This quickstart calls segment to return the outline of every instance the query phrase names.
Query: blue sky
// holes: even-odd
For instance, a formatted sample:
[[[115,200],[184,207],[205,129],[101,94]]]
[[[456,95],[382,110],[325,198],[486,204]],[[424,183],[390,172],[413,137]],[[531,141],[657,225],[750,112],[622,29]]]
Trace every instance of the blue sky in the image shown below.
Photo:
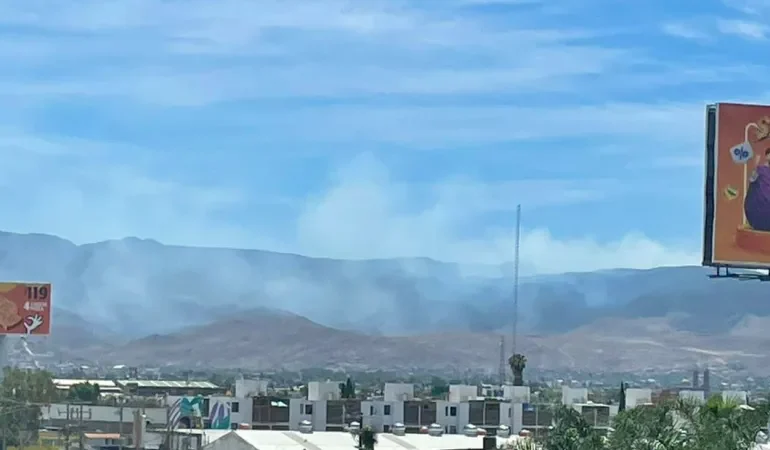
[[[175,244],[261,248],[320,256],[356,258],[418,256],[465,262],[497,262],[510,259],[515,205],[524,204],[523,256],[525,272],[541,273],[621,267],[699,263],[702,213],[704,106],[714,101],[766,101],[769,1],[756,1],[462,0],[169,1],[147,0],[95,1],[17,0],[0,5],[0,150],[5,166],[0,186],[4,230],[54,233],[79,243],[137,235]]]

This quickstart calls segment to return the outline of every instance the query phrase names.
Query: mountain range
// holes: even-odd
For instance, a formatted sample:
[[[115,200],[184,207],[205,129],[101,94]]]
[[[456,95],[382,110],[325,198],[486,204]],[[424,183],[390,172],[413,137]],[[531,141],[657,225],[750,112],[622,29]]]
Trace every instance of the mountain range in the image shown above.
[[[253,366],[300,364],[313,357],[331,364],[354,364],[357,347],[379,348],[382,363],[407,367],[411,364],[452,365],[463,359],[481,365],[496,365],[495,346],[500,332],[509,333],[514,323],[512,265],[484,266],[441,262],[428,259],[337,260],[255,250],[169,246],[156,241],[132,238],[79,245],[52,235],[1,233],[0,238],[0,279],[50,281],[54,286],[54,340],[68,351],[97,346],[107,358],[152,363],[152,354],[181,350],[189,341],[187,364],[210,360],[206,346],[216,358],[216,347],[236,339],[244,346],[249,342],[258,347],[267,339],[273,345],[290,343],[298,353],[295,362],[267,355],[242,357]],[[524,347],[532,346],[532,362],[539,347],[545,366],[622,362],[623,355],[565,356],[564,347],[584,346],[586,350],[613,335],[619,352],[652,338],[661,345],[688,348],[706,347],[695,360],[713,350],[722,360],[740,349],[763,345],[769,334],[758,324],[770,317],[770,286],[760,282],[709,279],[708,270],[700,267],[670,267],[645,270],[619,270],[522,277],[519,292],[519,327]],[[468,342],[466,353],[451,349],[449,335]],[[244,347],[236,355],[218,351],[222,357],[249,354]],[[323,352],[324,340],[339,347]],[[661,356],[660,364],[680,364]],[[427,358],[426,352],[445,356]],[[485,353],[484,357],[469,356],[475,352]]]

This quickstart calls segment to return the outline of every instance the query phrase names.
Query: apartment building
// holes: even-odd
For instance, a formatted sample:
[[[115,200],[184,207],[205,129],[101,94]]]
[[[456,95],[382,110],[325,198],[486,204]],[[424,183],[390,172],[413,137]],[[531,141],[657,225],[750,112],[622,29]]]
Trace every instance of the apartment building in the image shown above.
[[[517,395],[517,399],[507,398],[491,399],[480,397],[477,386],[452,385],[447,400],[421,399],[415,397],[414,386],[410,384],[386,383],[382,398],[364,400],[339,398],[338,382],[310,382],[308,386],[308,398],[285,399],[255,399],[255,412],[258,404],[282,402],[288,405],[288,412],[276,411],[277,406],[261,406],[265,412],[255,416],[254,428],[265,429],[285,429],[298,430],[301,422],[315,431],[342,431],[353,422],[371,427],[380,432],[391,432],[395,427],[404,428],[406,433],[419,433],[432,426],[440,426],[446,434],[459,434],[470,424],[494,434],[501,424],[510,427],[516,432],[521,431],[522,404],[515,401],[529,400],[529,390],[525,387],[517,391],[509,390],[510,396]],[[280,422],[274,419],[278,416],[282,417]]]

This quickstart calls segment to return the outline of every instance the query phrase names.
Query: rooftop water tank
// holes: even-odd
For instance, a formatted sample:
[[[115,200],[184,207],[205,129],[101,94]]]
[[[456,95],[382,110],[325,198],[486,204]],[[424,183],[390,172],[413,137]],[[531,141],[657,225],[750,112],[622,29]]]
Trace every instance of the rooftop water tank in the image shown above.
[[[302,433],[312,433],[313,429],[313,426],[311,422],[307,420],[302,420],[299,424],[299,431]]]
[[[428,427],[428,434],[431,436],[440,436],[443,434],[444,430],[442,426],[438,424],[434,423]]]

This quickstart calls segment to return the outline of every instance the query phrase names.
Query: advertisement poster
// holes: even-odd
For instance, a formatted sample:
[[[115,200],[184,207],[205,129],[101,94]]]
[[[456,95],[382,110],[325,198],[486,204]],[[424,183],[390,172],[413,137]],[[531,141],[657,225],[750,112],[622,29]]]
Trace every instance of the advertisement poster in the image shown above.
[[[713,180],[713,190],[706,189],[713,195],[711,212],[707,203],[707,220],[711,221],[711,240],[711,264],[741,267],[770,267],[770,106],[719,103],[716,107],[716,121],[713,136],[713,174],[707,174],[707,180]],[[707,171],[709,165],[707,156]]]
[[[52,293],[51,284],[45,283],[19,283],[1,282],[0,287],[0,335],[49,335],[51,330],[51,297]]]

